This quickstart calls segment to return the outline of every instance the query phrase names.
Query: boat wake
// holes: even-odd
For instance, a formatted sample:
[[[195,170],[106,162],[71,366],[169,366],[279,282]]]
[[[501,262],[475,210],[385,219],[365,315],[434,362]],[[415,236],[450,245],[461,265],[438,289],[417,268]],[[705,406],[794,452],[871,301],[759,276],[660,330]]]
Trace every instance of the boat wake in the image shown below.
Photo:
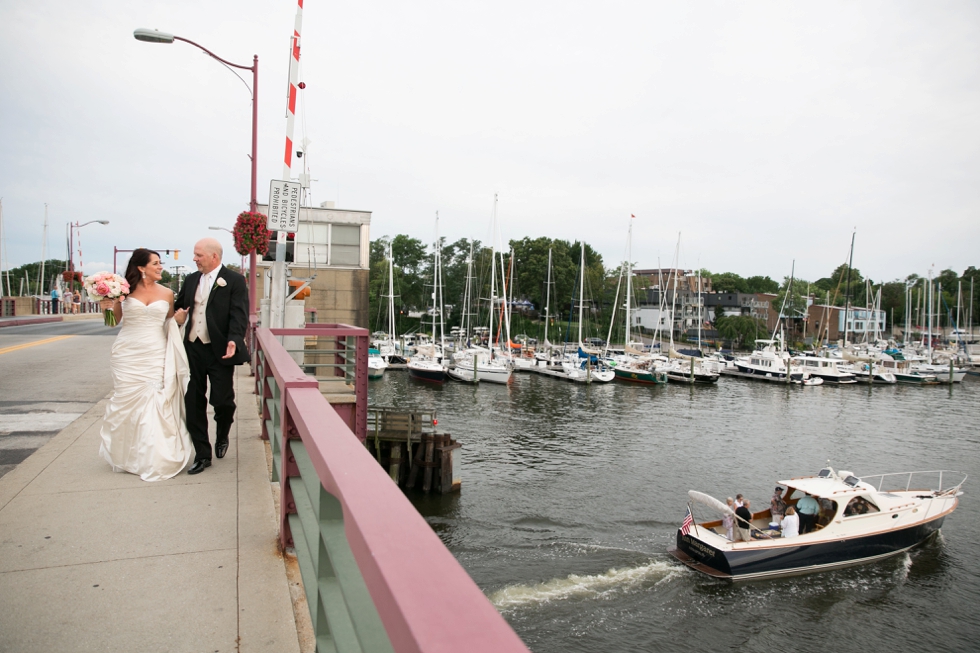
[[[609,594],[626,590],[641,585],[660,582],[687,571],[666,560],[656,560],[640,566],[620,569],[614,568],[602,574],[590,575],[572,574],[564,578],[557,578],[533,585],[519,584],[505,587],[490,594],[489,599],[498,610],[503,611],[556,601],[575,599],[597,599]]]

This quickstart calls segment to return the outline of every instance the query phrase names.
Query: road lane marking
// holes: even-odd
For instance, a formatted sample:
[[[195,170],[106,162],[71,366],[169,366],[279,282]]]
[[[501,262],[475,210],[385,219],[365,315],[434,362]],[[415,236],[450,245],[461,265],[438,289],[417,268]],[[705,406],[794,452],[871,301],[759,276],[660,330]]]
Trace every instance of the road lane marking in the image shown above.
[[[0,355],[34,346],[46,344],[65,339],[75,337],[74,335],[63,335],[23,344],[0,349]]]
[[[25,434],[32,432],[58,432],[65,428],[83,414],[75,412],[68,413],[46,412],[33,412],[29,413],[0,414],[0,439],[7,433],[15,432]]]

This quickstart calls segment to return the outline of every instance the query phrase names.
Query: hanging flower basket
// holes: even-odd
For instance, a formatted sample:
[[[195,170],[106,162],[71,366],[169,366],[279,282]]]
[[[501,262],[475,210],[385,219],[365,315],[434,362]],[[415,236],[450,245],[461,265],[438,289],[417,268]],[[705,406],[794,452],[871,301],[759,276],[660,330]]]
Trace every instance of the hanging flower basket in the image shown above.
[[[66,271],[68,270],[62,272],[63,281],[68,282],[76,281],[81,282],[82,280],[82,273],[79,271]]]
[[[250,254],[253,250],[261,257],[267,253],[272,232],[266,228],[268,217],[260,213],[254,213],[246,211],[239,214],[233,232],[236,251],[242,256]]]

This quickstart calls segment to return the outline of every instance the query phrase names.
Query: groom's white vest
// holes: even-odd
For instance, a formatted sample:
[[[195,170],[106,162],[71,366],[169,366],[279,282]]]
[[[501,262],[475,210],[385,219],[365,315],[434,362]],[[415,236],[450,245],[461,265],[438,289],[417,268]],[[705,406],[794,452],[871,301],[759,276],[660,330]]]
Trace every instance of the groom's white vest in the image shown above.
[[[207,303],[210,293],[210,289],[207,285],[208,279],[208,275],[201,274],[195,295],[195,302],[192,317],[193,328],[190,341],[199,340],[205,344],[210,344],[210,339],[207,327],[206,314]]]

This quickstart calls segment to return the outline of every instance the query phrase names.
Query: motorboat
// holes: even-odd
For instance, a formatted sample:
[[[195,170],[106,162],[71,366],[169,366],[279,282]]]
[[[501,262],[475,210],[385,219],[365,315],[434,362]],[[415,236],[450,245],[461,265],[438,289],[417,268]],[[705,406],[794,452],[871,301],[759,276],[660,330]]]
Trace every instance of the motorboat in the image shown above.
[[[377,379],[383,377],[384,373],[388,366],[380,351],[374,348],[369,348],[368,363],[368,379]]]
[[[779,486],[786,488],[783,501],[793,506],[806,496],[812,497],[820,508],[809,531],[793,537],[783,537],[775,530],[770,509],[753,513],[749,541],[729,540],[721,519],[699,522],[693,519],[692,503],[687,504],[692,515],[677,532],[675,545],[667,551],[690,568],[715,578],[734,581],[804,574],[878,561],[901,553],[921,543],[941,529],[945,518],[957,508],[966,473],[950,471],[908,472],[858,477],[851,473],[827,467],[815,475],[779,481]],[[724,515],[733,513],[727,505],[706,494],[691,490],[688,495],[692,502]]]
[[[777,349],[777,340],[756,340],[757,349],[748,356],[736,358],[733,370],[727,370],[723,373],[732,374],[746,378],[774,382],[781,382],[802,383],[809,375],[802,370],[796,371],[792,370],[792,362],[788,353]]]
[[[807,355],[798,355],[791,358],[793,364],[808,373],[812,377],[817,377],[830,384],[853,384],[857,382],[856,375],[842,366],[842,361],[837,359]]]

